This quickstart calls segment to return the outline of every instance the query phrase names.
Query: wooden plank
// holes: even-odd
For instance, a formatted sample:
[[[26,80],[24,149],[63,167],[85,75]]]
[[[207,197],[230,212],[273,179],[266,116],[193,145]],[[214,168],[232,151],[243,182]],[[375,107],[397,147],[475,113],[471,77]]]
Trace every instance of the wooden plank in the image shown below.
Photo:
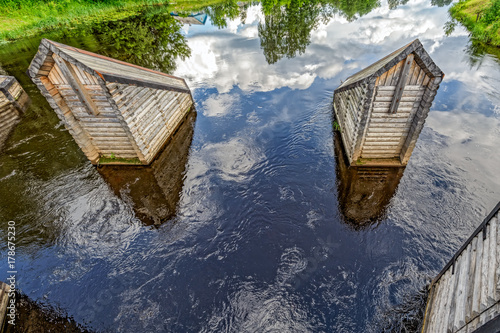
[[[410,91],[420,91],[425,89],[426,88],[416,85],[406,85],[405,88],[405,90]],[[378,86],[378,90],[381,91],[390,91],[394,92],[396,91],[396,87],[394,86]]]
[[[497,220],[494,216],[490,221],[488,233],[489,243],[489,250],[488,248],[489,256],[489,261],[487,275],[487,295],[486,299],[487,307],[491,307],[496,301],[496,284],[498,277],[496,274],[496,252],[497,242],[496,238],[497,234]]]
[[[480,308],[480,301],[482,284],[481,283],[482,281],[481,276],[483,244],[482,234],[477,238],[476,258],[476,263],[475,261],[476,267],[474,277],[474,281],[473,283],[474,287],[472,301],[472,317],[475,317],[479,315],[481,311]]]
[[[497,213],[495,218],[497,223],[496,250],[496,298],[495,296],[496,301],[500,301],[500,213]]]
[[[399,62],[398,62],[396,66],[396,67],[392,80],[390,84],[392,86],[396,86],[397,84],[398,79],[400,75],[404,64],[404,60],[403,60]]]
[[[373,105],[374,108],[388,108],[390,112],[390,110],[391,102],[374,102]],[[397,104],[404,108],[409,108],[413,109],[415,107],[415,103],[413,102],[400,102],[400,104]]]
[[[452,273],[451,269],[450,271],[449,269],[449,281],[445,291],[446,291],[446,302],[444,307],[443,316],[443,322],[441,327],[440,332],[448,332],[449,318],[451,313],[453,301],[454,301],[454,295],[453,293],[454,287],[456,280],[456,275]]]
[[[408,121],[404,122],[397,122],[382,121],[378,122],[370,122],[369,129],[369,130],[374,129],[393,129],[400,128],[398,129],[404,128],[409,129],[411,125]],[[403,119],[404,121],[404,118],[400,118],[397,120]],[[386,119],[389,120],[393,120],[391,119]]]
[[[386,72],[382,74],[379,78],[379,84],[380,86],[384,86],[385,84],[388,73],[389,72]]]
[[[6,283],[0,282],[0,330],[4,327],[6,319],[7,309],[9,303],[9,299],[8,295],[10,291],[10,288]]]
[[[481,312],[488,308],[488,274],[490,263],[491,258],[490,257],[490,248],[489,246],[490,242],[490,236],[489,238],[490,231],[487,227],[488,234],[487,232],[487,237],[483,241],[483,246],[481,266],[481,284],[480,307]],[[482,238],[482,235],[479,236]]]
[[[443,295],[444,293],[445,276],[443,275],[439,281],[437,281],[435,288],[435,296],[432,301],[434,302],[431,307],[432,311],[430,320],[430,324],[426,328],[426,333],[431,333],[436,332],[437,327],[439,326],[439,322],[440,318],[439,313],[442,308]]]
[[[422,86],[426,87],[429,83],[431,80],[431,79],[427,74],[424,78],[423,83],[422,81]]]
[[[449,270],[442,276],[441,280],[443,280],[442,289],[443,291],[441,295],[441,299],[437,313],[437,319],[436,323],[435,332],[444,332],[444,327],[445,323],[444,322],[447,302],[448,294],[448,288],[450,283],[450,279],[451,271]]]
[[[390,137],[397,137],[399,139],[401,135],[401,133],[372,133],[368,132],[367,135],[369,137],[379,138]]]
[[[419,65],[414,61],[415,64],[413,70],[410,74],[410,76],[408,82],[409,85],[416,85],[417,80],[421,69]]]
[[[390,117],[372,117],[370,121],[370,125],[374,125],[378,123],[405,123],[410,122],[408,121],[410,120],[405,117],[396,118]]]
[[[416,83],[416,85],[422,85],[424,79],[426,75],[424,70],[422,69],[421,69],[418,77]]]
[[[380,141],[382,142],[374,141],[365,141],[364,146],[365,147],[387,146],[398,146],[399,144],[399,140],[396,139],[392,141]]]
[[[448,291],[450,294],[450,304],[449,311],[447,328],[446,332],[453,332],[453,328],[455,320],[457,301],[457,297],[458,293],[460,276],[463,269],[463,264],[459,257],[455,263],[455,267],[454,274],[452,274],[453,278],[453,282]]]
[[[455,316],[453,324],[453,329],[457,330],[466,324],[467,298],[469,287],[470,282],[469,277],[471,258],[472,248],[472,244],[469,244],[466,249],[460,257],[462,268],[460,272],[458,292],[456,298],[456,309]]]
[[[403,102],[415,102],[420,101],[421,97],[421,95],[413,96],[406,96],[403,94],[400,101]],[[389,104],[392,100],[392,95],[391,97],[387,96],[377,96],[374,101],[375,102],[389,102]]]
[[[386,133],[398,133],[402,135],[408,134],[407,133],[409,129],[409,125],[404,127],[370,127],[368,131],[369,134]]]
[[[59,68],[63,73],[65,77],[68,81],[74,91],[78,96],[84,105],[90,115],[91,114],[98,115],[99,113],[98,109],[95,105],[91,98],[88,94],[86,89],[83,84],[78,78],[76,73],[70,63],[63,59],[57,56],[53,57]]]
[[[67,83],[63,81],[60,77],[56,69],[56,65],[55,65],[48,75],[48,79],[56,86],[59,84],[64,84]]]
[[[389,109],[389,113],[396,113],[397,110],[400,104],[400,100],[406,85],[407,78],[410,70],[410,67],[413,62],[413,54],[410,54],[406,59],[402,69],[401,74],[398,80],[398,84],[396,85],[395,90],[394,97],[390,105]]]
[[[473,238],[471,244],[471,249],[469,269],[469,287],[467,291],[467,297],[465,313],[465,323],[469,323],[474,317],[472,313],[473,298],[474,292],[474,280],[476,269],[477,245],[477,237]]]
[[[396,68],[396,66],[393,66],[393,67],[389,69],[387,76],[387,78],[385,84],[386,86],[391,85],[392,81]]]

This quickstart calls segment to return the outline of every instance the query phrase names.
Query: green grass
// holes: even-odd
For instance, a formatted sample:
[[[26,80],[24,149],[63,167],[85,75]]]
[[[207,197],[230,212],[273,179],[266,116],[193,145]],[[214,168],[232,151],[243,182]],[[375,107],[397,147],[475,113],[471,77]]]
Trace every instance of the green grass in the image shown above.
[[[500,0],[461,0],[450,8],[450,13],[452,17],[464,25],[471,33],[473,38],[490,45],[500,47]]]
[[[134,158],[130,159],[124,158],[115,157],[113,153],[111,156],[101,156],[98,163],[101,165],[108,164],[125,164],[140,165],[142,164],[138,158]]]
[[[69,27],[100,22],[123,19],[137,14],[147,7],[169,4],[169,0],[0,0],[0,42],[5,42],[36,35],[63,27]],[[172,10],[193,10],[221,1],[211,0],[184,0],[171,2]]]

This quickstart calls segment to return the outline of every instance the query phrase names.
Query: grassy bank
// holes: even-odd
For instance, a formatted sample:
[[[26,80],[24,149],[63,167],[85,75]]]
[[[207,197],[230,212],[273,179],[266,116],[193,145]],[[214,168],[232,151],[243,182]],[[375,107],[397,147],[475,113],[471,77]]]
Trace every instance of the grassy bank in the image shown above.
[[[148,6],[168,4],[169,0],[0,0],[0,43],[18,39],[23,37],[32,36],[61,27],[76,26],[83,23],[87,24],[127,18],[138,13]],[[185,0],[177,2],[172,6],[172,10],[188,10],[218,2],[214,0]]]
[[[500,0],[461,0],[450,8],[450,13],[452,17],[464,25],[471,33],[473,38],[485,43],[499,47],[500,47]]]

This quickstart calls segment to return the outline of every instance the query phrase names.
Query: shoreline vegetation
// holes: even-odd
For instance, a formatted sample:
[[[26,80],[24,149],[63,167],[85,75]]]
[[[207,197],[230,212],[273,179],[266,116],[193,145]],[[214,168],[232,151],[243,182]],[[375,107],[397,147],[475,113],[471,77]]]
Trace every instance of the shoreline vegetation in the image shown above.
[[[500,0],[461,0],[450,7],[449,11],[453,19],[459,22],[467,28],[473,38],[479,41],[493,46],[500,47]]]
[[[182,0],[178,1],[158,0],[0,0],[0,43],[4,43],[22,38],[34,36],[44,32],[51,31],[62,27],[67,28],[76,27],[83,24],[90,24],[123,19],[136,15],[145,9],[157,6],[169,6],[172,11],[181,11],[194,10],[220,2],[220,0]]]

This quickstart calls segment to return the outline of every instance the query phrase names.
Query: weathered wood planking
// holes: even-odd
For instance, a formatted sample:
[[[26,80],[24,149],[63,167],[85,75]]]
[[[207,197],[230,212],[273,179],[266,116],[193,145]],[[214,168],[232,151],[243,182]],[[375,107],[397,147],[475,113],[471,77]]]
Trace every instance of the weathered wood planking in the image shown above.
[[[431,285],[422,331],[423,333],[458,332],[474,332],[500,316],[500,246],[500,202],[434,280]],[[500,330],[500,322],[494,322],[498,332]]]
[[[6,283],[0,282],[0,331],[3,331],[3,329],[7,320],[6,314],[8,309],[7,308],[9,301],[9,297],[8,295],[10,291],[10,288]],[[0,78],[0,85],[1,83],[1,76]]]
[[[90,161],[95,164],[102,163],[104,157],[108,163],[120,163],[139,163],[147,165],[152,162],[184,117],[193,106],[192,96],[184,80],[179,78],[44,39],[41,43],[37,54],[32,61],[28,72]]]
[[[340,126],[343,145],[351,165],[377,165],[384,164],[396,166],[403,166],[407,164],[422,128],[435,94],[444,75],[441,71],[433,62],[419,41],[416,40],[361,71],[348,78],[340,87],[335,90],[333,103],[336,119]],[[375,146],[373,142],[382,144]]]
[[[8,138],[20,120],[22,115],[30,103],[30,99],[17,80],[11,76],[0,76],[0,151],[3,147]]]

